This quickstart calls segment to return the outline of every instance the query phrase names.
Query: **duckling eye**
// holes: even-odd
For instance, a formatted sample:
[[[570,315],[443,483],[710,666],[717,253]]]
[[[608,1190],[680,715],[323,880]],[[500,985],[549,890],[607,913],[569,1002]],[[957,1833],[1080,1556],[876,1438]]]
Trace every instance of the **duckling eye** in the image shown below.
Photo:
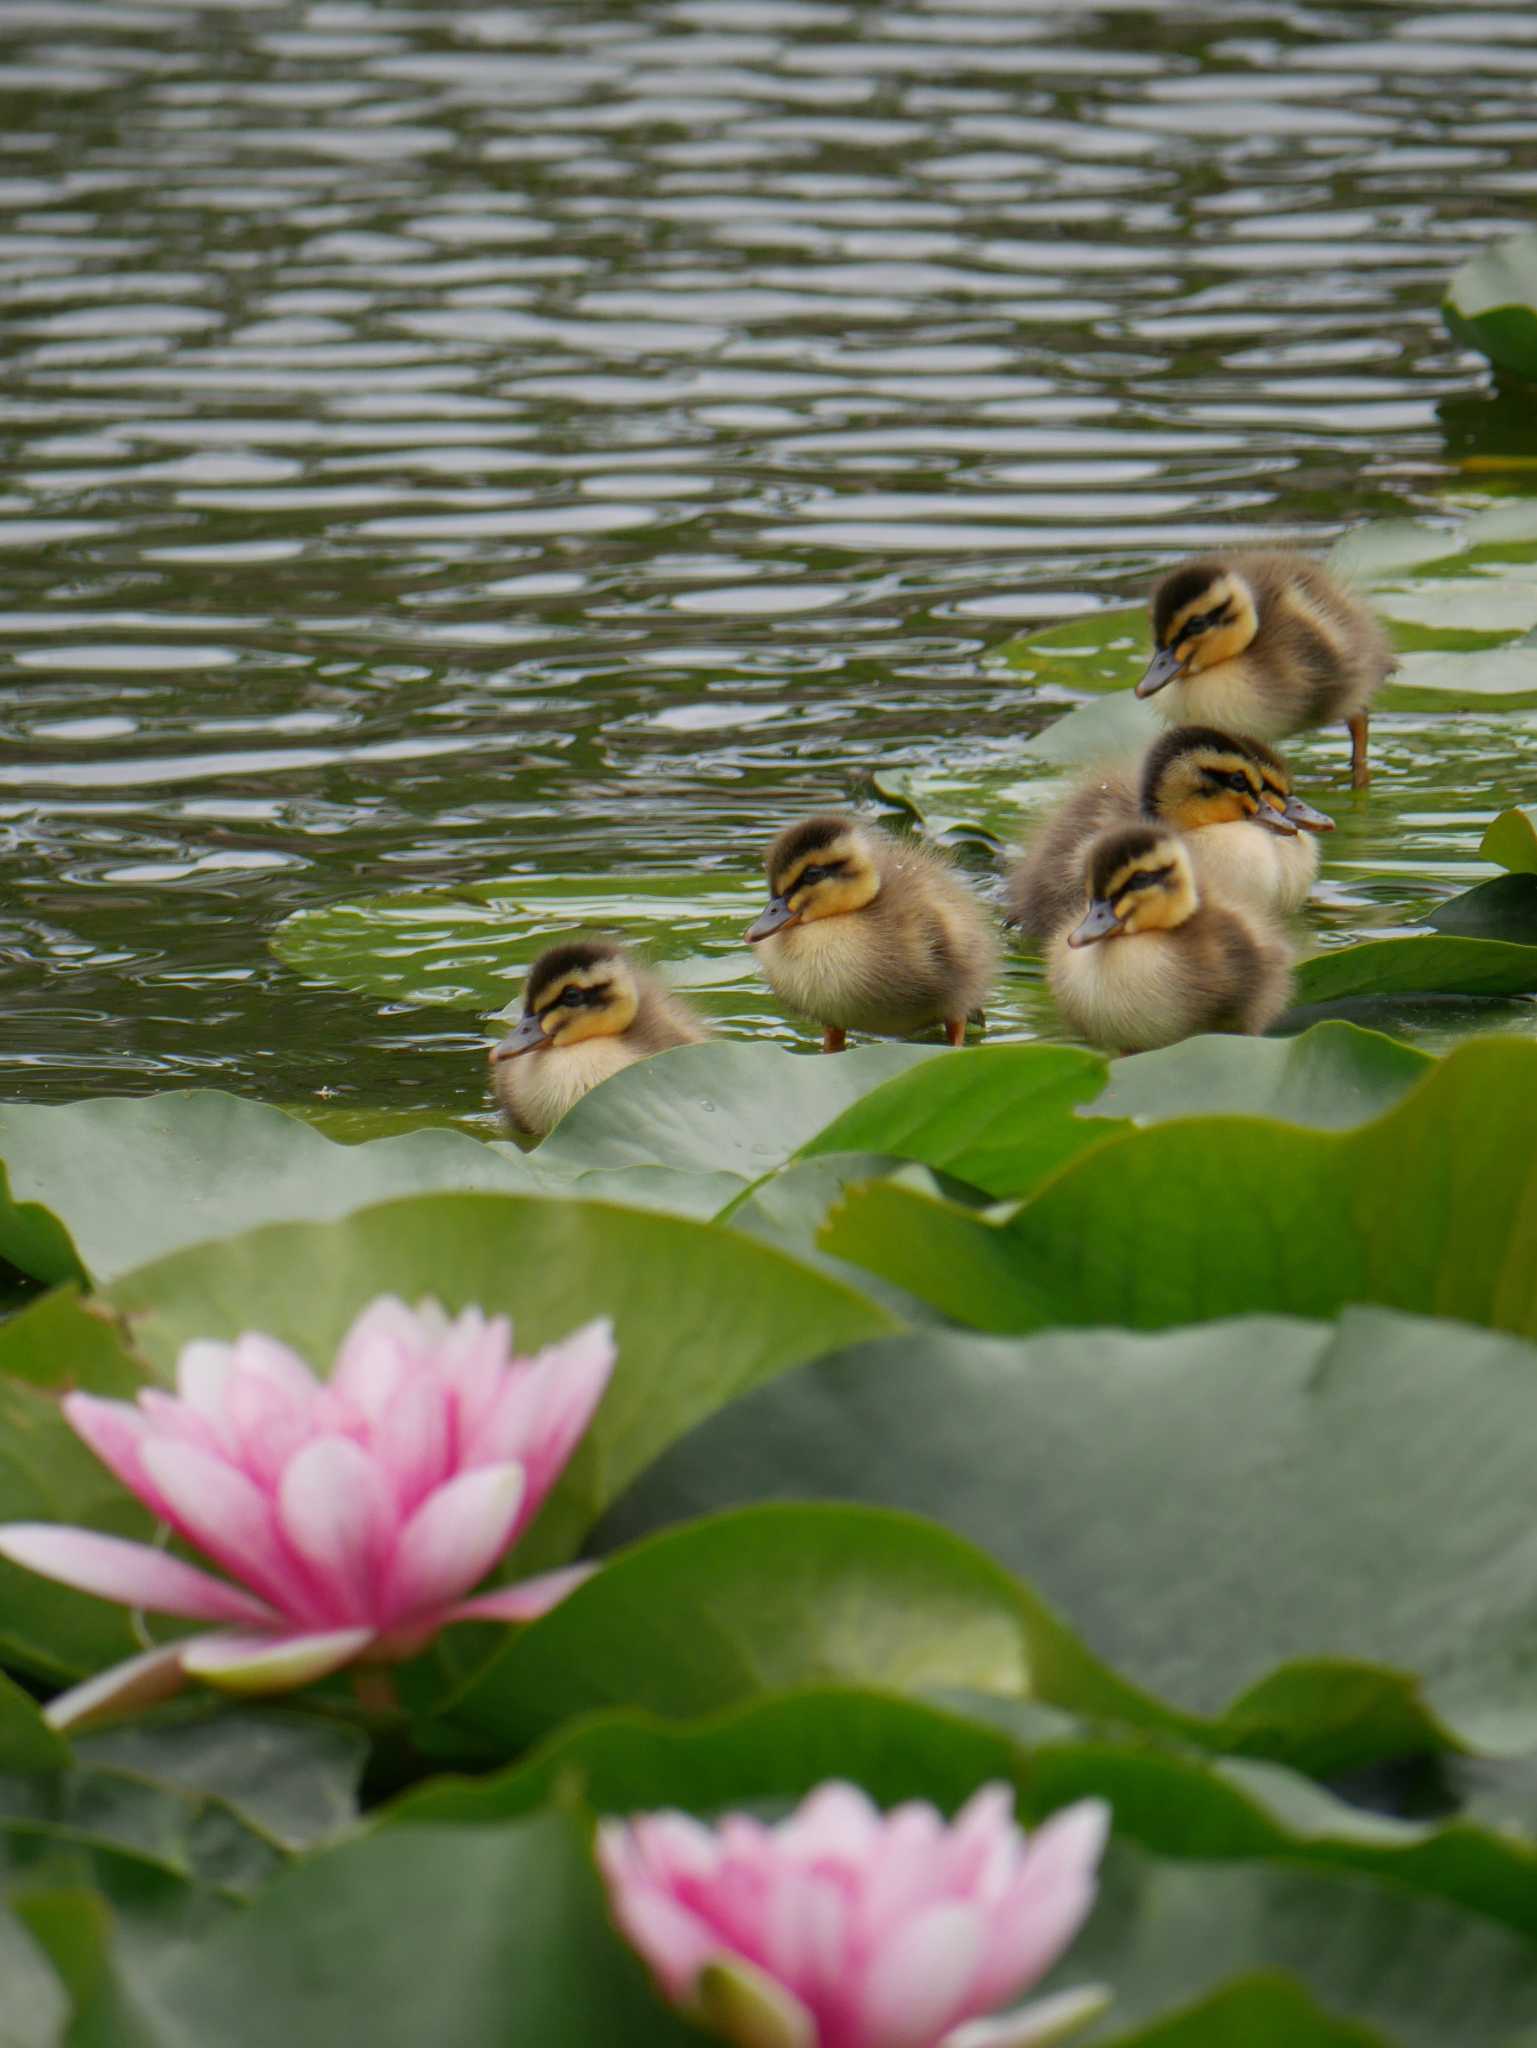
[[[1236,791],[1248,795],[1253,795],[1253,789],[1248,777],[1239,771],[1235,771],[1227,777],[1229,787]]]
[[[608,984],[586,986],[573,986],[564,991],[560,999],[560,1007],[575,1009],[600,1005],[607,1000],[611,989]]]
[[[803,869],[796,885],[797,888],[815,884],[835,876],[842,870],[842,861],[826,864],[809,866]]]

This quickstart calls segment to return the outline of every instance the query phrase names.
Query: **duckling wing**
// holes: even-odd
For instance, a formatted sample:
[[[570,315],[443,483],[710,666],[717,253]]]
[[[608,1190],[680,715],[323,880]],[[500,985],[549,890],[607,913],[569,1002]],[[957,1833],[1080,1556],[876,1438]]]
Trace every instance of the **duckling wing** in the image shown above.
[[[1191,983],[1202,990],[1204,1015],[1198,1029],[1246,1034],[1262,1033],[1281,1015],[1291,996],[1291,951],[1270,924],[1251,919],[1221,904],[1204,904],[1181,931],[1189,949]]]
[[[1259,665],[1261,683],[1271,679],[1277,700],[1290,698],[1308,724],[1341,721],[1360,709],[1397,662],[1390,638],[1369,608],[1317,564],[1299,556],[1295,561],[1283,557],[1276,572],[1277,588],[1266,616],[1265,659]]]
[[[1129,768],[1101,769],[1077,787],[1030,835],[1021,857],[1007,876],[1004,898],[1005,918],[1028,938],[1041,946],[1080,909],[1084,896],[1083,855],[1091,839],[1115,824],[1135,821],[1140,814],[1134,780]]]

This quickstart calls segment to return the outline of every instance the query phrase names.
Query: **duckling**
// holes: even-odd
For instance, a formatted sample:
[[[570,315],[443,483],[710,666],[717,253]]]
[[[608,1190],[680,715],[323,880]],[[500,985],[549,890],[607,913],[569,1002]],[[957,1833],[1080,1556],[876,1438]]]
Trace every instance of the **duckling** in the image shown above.
[[[511,1126],[525,1133],[543,1136],[580,1097],[611,1075],[660,1050],[703,1041],[707,1034],[690,1009],[636,962],[622,946],[608,940],[577,940],[548,949],[532,965],[525,988],[524,1013],[518,1025],[490,1051],[494,1092]]]
[[[1344,720],[1352,738],[1352,781],[1359,788],[1367,783],[1368,698],[1396,664],[1390,640],[1368,609],[1315,562],[1295,551],[1244,552],[1186,562],[1169,573],[1154,590],[1151,609],[1156,652],[1135,690],[1140,699],[1167,691],[1160,708],[1173,722],[1200,721],[1269,740],[1334,720]]]
[[[1047,981],[1063,1016],[1081,1036],[1112,1051],[1146,1051],[1200,1032],[1259,1033],[1275,1020],[1289,1000],[1290,956],[1268,923],[1199,895],[1185,840],[1154,825],[1114,828],[1094,839],[1085,856],[1086,915],[1058,930],[1048,950]]]
[[[1294,794],[1290,771],[1282,757],[1256,739],[1235,737],[1208,727],[1176,727],[1156,741],[1144,759],[1141,799],[1144,816],[1170,824],[1188,836],[1187,848],[1199,889],[1239,908],[1249,908],[1264,916],[1296,912],[1309,895],[1320,862],[1316,835],[1333,829],[1335,821]]]
[[[1083,851],[1096,834],[1117,824],[1153,820],[1190,835],[1188,851],[1200,884],[1269,912],[1296,909],[1307,896],[1317,869],[1317,847],[1300,834],[1332,829],[1332,821],[1294,796],[1286,763],[1264,744],[1200,726],[1180,726],[1159,737],[1137,767],[1103,769],[1072,793],[1040,830],[1006,881],[1006,916],[1039,945],[1067,919],[1081,895]]]
[[[769,983],[788,1004],[823,1024],[823,1052],[842,1051],[848,1030],[903,1036],[942,1019],[951,1045],[962,1044],[967,1017],[981,1005],[997,970],[997,946],[981,906],[947,860],[935,850],[842,815],[818,815],[791,826],[773,842],[766,859],[771,901],[746,933]]]

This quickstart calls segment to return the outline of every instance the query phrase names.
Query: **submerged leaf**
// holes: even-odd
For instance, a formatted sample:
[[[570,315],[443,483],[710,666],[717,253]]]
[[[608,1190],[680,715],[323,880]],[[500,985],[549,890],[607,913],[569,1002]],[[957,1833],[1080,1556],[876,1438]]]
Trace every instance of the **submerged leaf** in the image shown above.
[[[1453,276],[1442,309],[1448,327],[1459,340],[1481,352],[1499,368],[1524,378],[1537,379],[1537,233],[1528,232],[1499,241],[1462,266]]]

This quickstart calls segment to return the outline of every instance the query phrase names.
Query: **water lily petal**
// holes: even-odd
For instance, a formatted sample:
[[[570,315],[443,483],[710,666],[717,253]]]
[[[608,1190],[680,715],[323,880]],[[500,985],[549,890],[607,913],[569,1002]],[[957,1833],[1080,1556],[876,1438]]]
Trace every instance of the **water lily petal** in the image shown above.
[[[592,1418],[611,1376],[616,1356],[610,1321],[601,1318],[541,1352],[534,1362],[516,1369],[467,1448],[467,1459],[478,1464],[517,1458],[527,1468],[529,1485],[524,1512],[525,1522],[532,1519]]]
[[[167,1519],[166,1503],[143,1466],[141,1452],[152,1433],[143,1415],[131,1404],[80,1393],[70,1393],[61,1404],[66,1421],[103,1464],[160,1519]]]
[[[113,1715],[163,1702],[185,1689],[186,1680],[181,1658],[189,1639],[183,1639],[126,1661],[96,1675],[55,1698],[44,1711],[44,1719],[58,1732],[72,1732]]]
[[[680,2002],[690,1994],[703,1968],[720,1957],[720,1936],[670,1894],[625,1868],[625,1830],[622,1824],[608,1822],[599,1828],[598,1855],[611,1887],[614,1914],[620,1928],[645,1959],[669,1999]]]
[[[362,1620],[376,1610],[379,1579],[388,1558],[396,1519],[394,1493],[390,1481],[367,1451],[351,1438],[328,1434],[306,1444],[287,1462],[277,1491],[283,1534],[318,1575],[337,1620]]]
[[[445,1616],[445,1621],[476,1620],[526,1622],[537,1620],[550,1611],[598,1570],[597,1564],[580,1563],[541,1574],[472,1597],[449,1608]]]
[[[937,2048],[1049,2048],[1099,2017],[1112,2003],[1112,1994],[1107,1986],[1091,1985],[1062,1992],[996,2018],[969,2022],[943,2036]]]
[[[367,1627],[324,1633],[277,1636],[266,1634],[209,1636],[185,1646],[181,1664],[188,1674],[226,1691],[252,1696],[293,1690],[330,1674],[356,1658],[374,1639],[375,1631]]]
[[[978,1973],[980,2009],[996,2006],[1037,1980],[1066,1949],[1091,1911],[1097,1888],[1096,1871],[1110,1825],[1110,1809],[1103,1800],[1087,1799],[1062,1810],[1030,1834],[1017,1872],[1005,1895],[991,1910],[987,1949]]]
[[[272,1501],[238,1468],[193,1446],[161,1439],[148,1441],[140,1452],[147,1472],[165,1502],[164,1516],[187,1540],[293,1620],[320,1619],[315,1594],[300,1570],[299,1563],[280,1543]]]
[[[978,2009],[969,1999],[984,1946],[985,1926],[978,1908],[962,1901],[947,1900],[912,1915],[888,1935],[870,1961],[861,2002],[869,2035],[885,2048],[928,2048],[950,2024]]]
[[[374,1422],[387,1413],[403,1381],[419,1358],[428,1352],[447,1326],[436,1302],[424,1302],[416,1313],[396,1296],[382,1296],[361,1311],[340,1343],[330,1384],[334,1391]]]
[[[254,1597],[154,1547],[84,1529],[44,1522],[0,1525],[0,1554],[28,1569],[104,1599],[147,1610],[199,1620],[253,1624],[278,1621],[278,1615]]]
[[[431,1492],[453,1476],[453,1432],[449,1392],[436,1375],[425,1371],[406,1376],[386,1411],[373,1421],[370,1444],[373,1453],[393,1480],[400,1514],[412,1514]]]
[[[522,1466],[508,1462],[463,1473],[431,1493],[399,1532],[387,1599],[396,1620],[455,1601],[480,1580],[507,1548],[524,1494],[525,1482]]]
[[[222,1417],[226,1389],[235,1365],[234,1347],[226,1343],[206,1339],[189,1341],[179,1352],[176,1373],[178,1397],[188,1406],[216,1426]]]

